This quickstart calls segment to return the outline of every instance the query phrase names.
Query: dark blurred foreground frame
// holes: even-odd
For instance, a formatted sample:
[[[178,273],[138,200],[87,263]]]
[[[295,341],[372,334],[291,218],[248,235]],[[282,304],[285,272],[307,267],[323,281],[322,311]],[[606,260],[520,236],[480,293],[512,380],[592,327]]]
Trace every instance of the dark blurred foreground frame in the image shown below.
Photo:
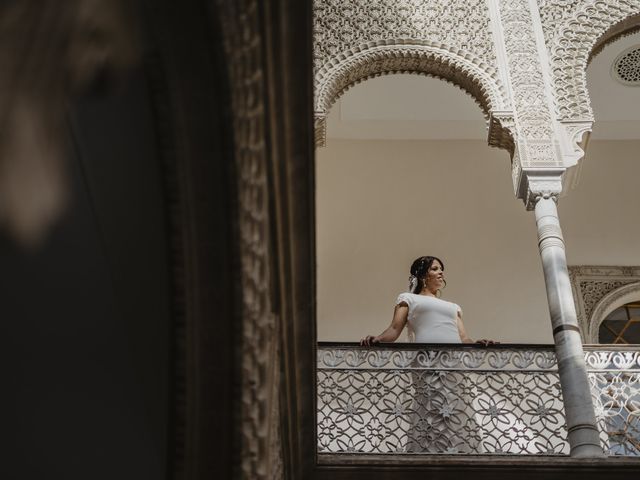
[[[315,463],[314,388],[314,221],[311,36],[311,1],[193,1],[185,2],[145,2],[144,17],[151,34],[151,52],[145,64],[150,76],[164,166],[172,259],[175,386],[170,474],[179,479],[232,478],[311,478]]]
[[[10,422],[5,423],[11,453],[0,469],[7,478],[112,478],[116,471],[121,478],[227,479],[310,478],[315,463],[314,388],[314,241],[311,32],[311,1],[155,0],[15,0],[0,3],[0,87],[0,247],[2,299],[1,351],[14,361],[2,362],[10,374],[5,376]]]

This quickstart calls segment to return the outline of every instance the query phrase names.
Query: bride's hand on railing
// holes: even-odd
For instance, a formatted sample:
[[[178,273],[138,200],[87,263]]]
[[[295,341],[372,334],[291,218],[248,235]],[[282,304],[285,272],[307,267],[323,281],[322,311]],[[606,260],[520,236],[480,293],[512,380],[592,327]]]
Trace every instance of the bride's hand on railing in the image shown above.
[[[475,343],[485,347],[492,345],[496,345],[500,343],[496,341],[488,339],[480,339],[482,340],[477,340]]]
[[[360,345],[369,347],[374,345],[380,343],[379,337],[371,335],[367,335],[360,340]]]

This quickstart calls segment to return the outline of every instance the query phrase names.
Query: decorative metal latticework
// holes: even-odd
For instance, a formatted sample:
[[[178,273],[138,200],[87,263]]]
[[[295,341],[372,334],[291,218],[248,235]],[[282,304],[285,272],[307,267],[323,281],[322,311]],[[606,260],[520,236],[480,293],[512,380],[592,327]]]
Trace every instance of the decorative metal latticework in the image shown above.
[[[640,345],[621,347],[606,346],[598,347],[593,346],[585,347],[585,357],[593,395],[594,406],[601,434],[602,445],[607,455],[640,456]]]
[[[486,349],[471,346],[397,345],[366,348],[352,345],[323,343],[318,346],[318,448],[320,453],[468,454],[567,454],[569,449],[556,361],[552,346],[538,347],[498,346]]]

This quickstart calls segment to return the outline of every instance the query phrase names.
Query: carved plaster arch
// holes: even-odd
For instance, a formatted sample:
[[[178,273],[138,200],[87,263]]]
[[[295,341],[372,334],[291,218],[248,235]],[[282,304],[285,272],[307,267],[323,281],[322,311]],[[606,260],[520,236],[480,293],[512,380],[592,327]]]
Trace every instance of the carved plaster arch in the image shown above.
[[[590,54],[588,64],[597,55],[608,45],[624,37],[637,33],[640,29],[640,12],[616,24],[604,33],[602,37],[597,41]]]
[[[640,3],[636,0],[610,0],[606,2],[599,0],[584,0],[579,2],[575,10],[562,21],[557,29],[550,47],[550,62],[555,100],[556,114],[559,121],[574,125],[584,124],[582,128],[573,128],[573,142],[579,143],[585,131],[590,131],[594,119],[586,82],[586,68],[594,52],[607,43],[609,37],[620,37],[617,25],[623,25],[624,29],[633,28],[632,25],[624,26],[626,22],[640,14]]]
[[[616,309],[628,303],[640,300],[640,282],[636,282],[624,285],[606,294],[595,306],[589,319],[587,337],[588,343],[599,344],[599,329],[600,325],[608,315]]]
[[[441,44],[426,42],[416,42],[380,41],[364,44],[334,58],[324,67],[316,73],[314,113],[317,146],[323,146],[325,142],[326,128],[326,118],[331,107],[339,97],[351,87],[365,80],[378,76],[399,73],[409,73],[426,75],[444,80],[459,87],[471,95],[478,104],[489,121],[489,144],[498,147],[513,151],[513,141],[511,132],[513,116],[505,88],[494,74],[487,73],[493,69],[472,55],[461,51],[453,51]]]

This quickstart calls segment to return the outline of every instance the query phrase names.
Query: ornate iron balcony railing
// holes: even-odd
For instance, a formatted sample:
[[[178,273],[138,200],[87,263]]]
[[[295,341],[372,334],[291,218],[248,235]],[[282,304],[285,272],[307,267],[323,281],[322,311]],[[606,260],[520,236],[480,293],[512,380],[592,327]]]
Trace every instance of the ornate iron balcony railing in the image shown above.
[[[593,403],[601,434],[601,439],[605,452],[609,455],[640,456],[640,345],[615,346],[611,345],[589,345],[584,347],[586,364],[591,384]]]
[[[323,342],[318,345],[317,413],[318,453],[323,454],[472,454],[567,455],[569,450],[560,384],[553,345],[500,345],[484,348],[473,345],[394,344],[365,348],[356,344]],[[640,347],[586,346],[585,353],[604,450],[610,455],[640,455]]]

